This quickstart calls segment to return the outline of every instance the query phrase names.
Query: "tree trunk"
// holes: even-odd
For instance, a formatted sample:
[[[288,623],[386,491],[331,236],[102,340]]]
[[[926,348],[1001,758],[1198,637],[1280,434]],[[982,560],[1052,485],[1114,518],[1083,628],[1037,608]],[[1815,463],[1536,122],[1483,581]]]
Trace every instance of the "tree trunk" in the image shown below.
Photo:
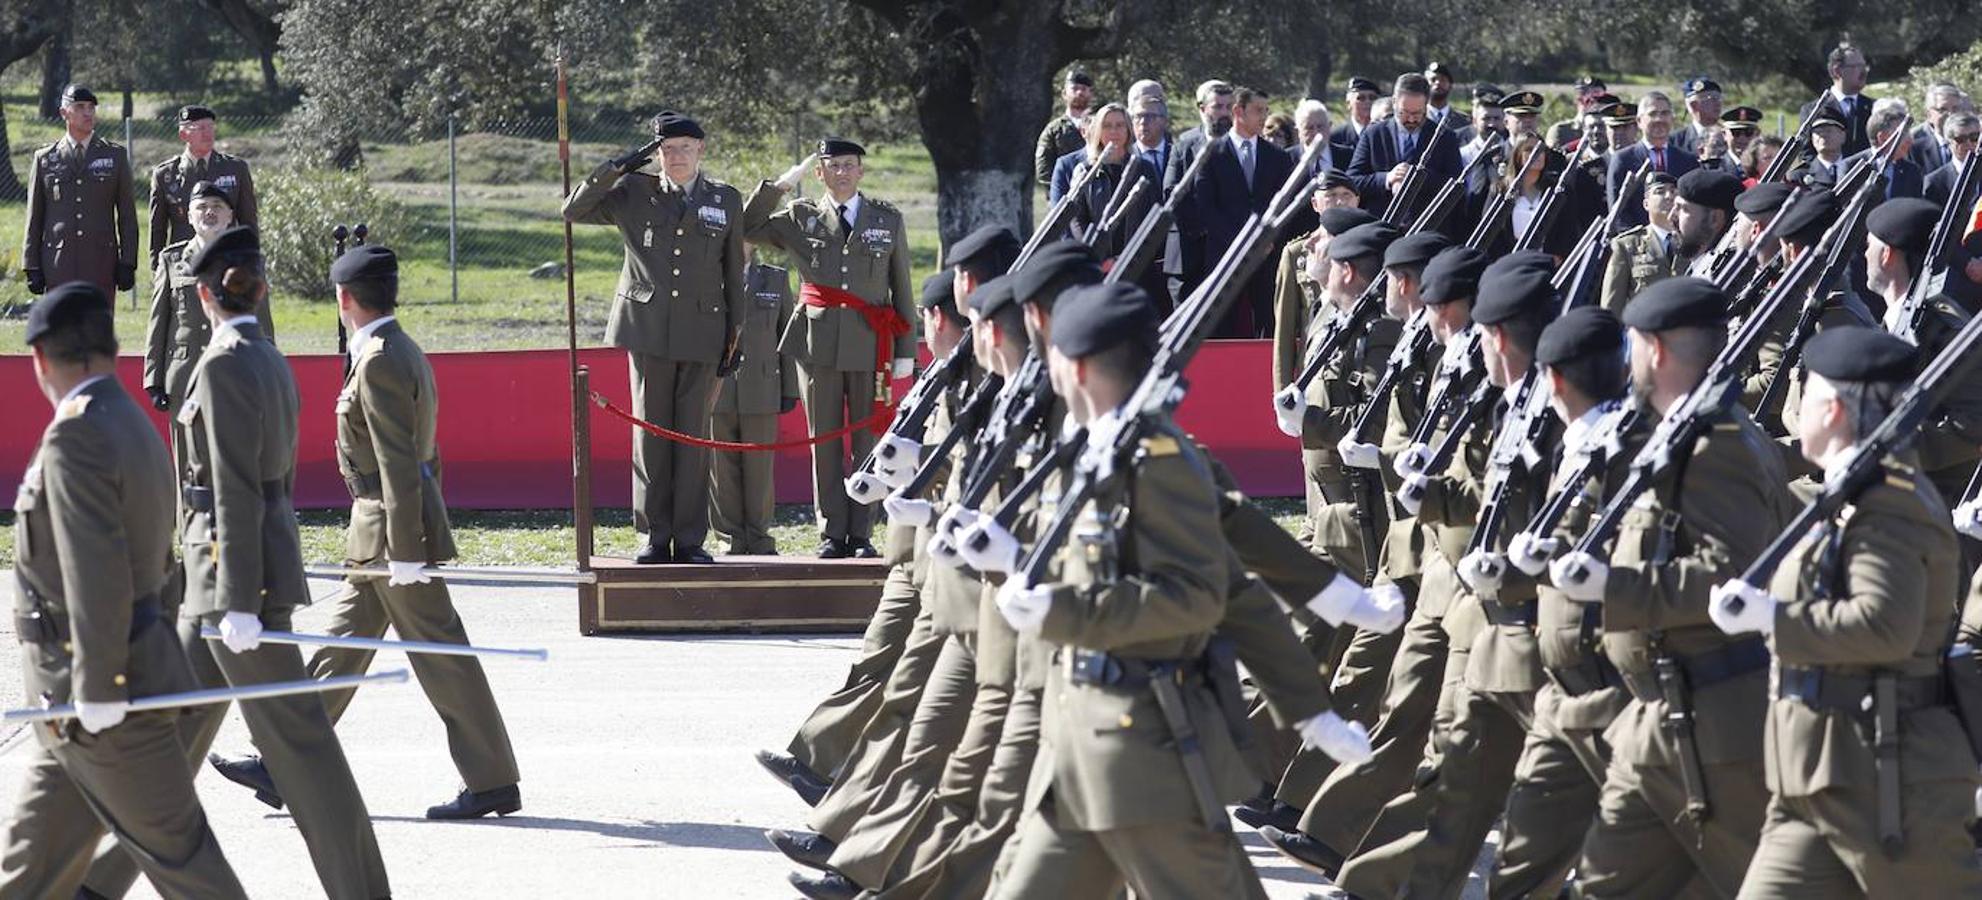
[[[26,201],[27,191],[19,176],[11,165],[0,165],[0,199],[11,201]],[[0,104],[0,160],[11,160],[11,146],[8,134],[4,106]]]
[[[272,98],[281,92],[274,63],[274,47],[270,46],[256,51],[258,52],[265,93]]]
[[[71,78],[73,24],[67,22],[47,45],[44,56],[39,106],[40,116],[45,119],[53,119],[59,115],[61,95]]]
[[[1333,62],[1333,54],[1331,49],[1323,47],[1316,52],[1314,62],[1309,71],[1306,87],[1306,97],[1328,102],[1332,96],[1340,96],[1337,92],[1332,92],[1329,83],[1332,76]]]

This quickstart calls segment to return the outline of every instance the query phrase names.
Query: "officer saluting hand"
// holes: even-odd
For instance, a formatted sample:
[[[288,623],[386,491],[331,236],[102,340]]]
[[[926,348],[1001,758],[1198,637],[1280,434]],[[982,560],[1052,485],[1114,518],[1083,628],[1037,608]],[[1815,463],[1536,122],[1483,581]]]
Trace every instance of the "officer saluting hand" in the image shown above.
[[[22,257],[29,292],[39,294],[49,285],[83,279],[109,292],[131,289],[135,283],[138,235],[130,161],[125,148],[95,135],[97,97],[86,87],[71,83],[62,94],[61,115],[67,128],[64,137],[34,153],[28,181],[29,198]]]

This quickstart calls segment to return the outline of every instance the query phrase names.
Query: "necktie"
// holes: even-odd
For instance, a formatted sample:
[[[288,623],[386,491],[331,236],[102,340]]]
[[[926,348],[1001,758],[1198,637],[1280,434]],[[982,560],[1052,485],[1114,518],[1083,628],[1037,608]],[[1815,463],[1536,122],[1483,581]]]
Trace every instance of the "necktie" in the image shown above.
[[[1255,167],[1251,141],[1240,141],[1240,162],[1248,188],[1252,186]]]
[[[847,205],[842,204],[837,206],[837,212],[838,220],[842,233],[843,242],[851,236],[852,226],[847,211]]]
[[[1652,151],[1655,171],[1662,172],[1666,171],[1665,156],[1665,151],[1661,148],[1653,148]]]
[[[1404,132],[1402,138],[1400,145],[1400,155],[1406,161],[1410,160],[1415,149],[1416,143],[1416,137],[1414,132]]]

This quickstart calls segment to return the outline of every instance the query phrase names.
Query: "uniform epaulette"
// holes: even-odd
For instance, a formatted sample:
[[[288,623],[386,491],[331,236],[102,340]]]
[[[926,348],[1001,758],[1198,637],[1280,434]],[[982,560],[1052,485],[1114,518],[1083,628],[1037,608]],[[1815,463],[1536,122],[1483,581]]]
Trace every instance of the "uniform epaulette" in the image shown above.
[[[84,393],[78,395],[63,402],[58,409],[56,417],[58,421],[74,418],[83,414],[93,399],[93,395]]]
[[[703,180],[710,188],[732,188],[731,184],[704,175]]]
[[[180,158],[177,156],[173,156],[154,165],[152,171],[157,172],[161,172],[166,170],[176,162]]]
[[[891,212],[899,213],[899,208],[886,201],[862,195],[863,203],[871,205],[881,210]]]
[[[1649,228],[1649,224],[1638,224],[1619,232],[1612,240],[1614,241],[1621,238],[1646,232]]]
[[[170,243],[163,247],[160,252],[161,257],[167,253],[172,253],[182,251],[190,244],[192,238],[188,238],[182,240]]]
[[[1176,455],[1181,452],[1180,444],[1177,438],[1171,435],[1163,434],[1143,438],[1139,446],[1140,451],[1143,456],[1151,458]]]

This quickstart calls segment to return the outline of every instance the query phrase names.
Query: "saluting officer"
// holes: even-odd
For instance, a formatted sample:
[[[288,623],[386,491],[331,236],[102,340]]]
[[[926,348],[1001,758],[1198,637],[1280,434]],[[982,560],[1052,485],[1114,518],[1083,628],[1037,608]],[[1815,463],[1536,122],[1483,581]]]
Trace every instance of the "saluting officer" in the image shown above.
[[[777,350],[778,339],[795,311],[786,268],[753,263],[746,268],[747,297],[738,346],[740,360],[734,372],[722,382],[712,415],[711,434],[717,440],[763,444],[777,440],[779,416],[796,408],[799,390],[795,359]],[[727,540],[729,555],[776,555],[776,542],[769,533],[775,502],[773,455],[767,452],[719,451],[713,457],[710,517],[715,534]]]
[[[737,366],[735,347],[746,305],[740,195],[733,187],[705,176],[700,168],[705,132],[691,117],[669,110],[653,119],[654,141],[598,167],[565,202],[562,214],[572,222],[617,226],[624,242],[624,260],[607,331],[608,340],[628,351],[635,414],[646,421],[697,438],[707,437],[715,382]],[[704,546],[708,532],[710,460],[708,450],[633,429],[634,527],[648,536],[636,563],[711,563]],[[658,170],[650,161],[659,150]]]
[[[192,186],[188,210],[194,232],[193,237],[170,244],[157,252],[144,365],[144,387],[155,410],[175,413],[184,399],[192,370],[211,338],[212,324],[201,309],[196,280],[185,267],[209,243],[235,223],[230,195],[209,181]],[[262,335],[272,343],[276,334],[266,293],[257,302],[254,314]],[[172,436],[175,454],[180,452],[182,438],[175,427]]]
[[[30,727],[36,741],[0,843],[0,898],[76,897],[86,860],[106,830],[136,854],[147,877],[165,898],[246,898],[208,825],[180,744],[176,710],[128,713],[127,701],[196,687],[182,650],[162,615],[156,595],[172,562],[174,483],[166,450],[150,421],[113,378],[117,352],[110,298],[91,284],[69,282],[34,304],[25,331],[40,389],[55,409],[16,497],[14,610],[26,693],[50,704],[72,703],[78,717]]]
[[[190,208],[197,184],[208,183],[226,193],[232,204],[237,224],[258,226],[256,194],[248,162],[215,149],[217,119],[213,111],[204,105],[182,106],[178,116],[178,134],[186,149],[180,154],[155,165],[150,174],[149,223],[149,262],[156,270],[159,255],[167,245],[191,238],[196,230]]]
[[[910,277],[909,249],[903,215],[894,206],[860,193],[865,150],[852,140],[823,139],[814,158],[795,165],[775,182],[764,181],[752,194],[744,212],[744,234],[751,242],[784,250],[800,274],[802,315],[795,315],[778,348],[797,357],[810,434],[818,436],[873,417],[890,401],[890,379],[904,379],[912,372],[916,343],[912,325],[917,300]],[[868,454],[884,424],[816,444],[812,449],[814,493],[824,558],[879,556],[870,539],[875,508],[850,502],[844,488],[848,449],[856,462]],[[825,197],[797,198],[779,209],[781,198],[796,189],[809,169],[827,186]]]
[[[95,136],[97,98],[86,86],[71,84],[63,90],[61,112],[67,130],[64,137],[33,154],[28,181],[29,198],[22,257],[28,291],[39,295],[48,285],[83,279],[109,292],[131,289],[135,283],[138,236],[130,159],[124,147]]]

